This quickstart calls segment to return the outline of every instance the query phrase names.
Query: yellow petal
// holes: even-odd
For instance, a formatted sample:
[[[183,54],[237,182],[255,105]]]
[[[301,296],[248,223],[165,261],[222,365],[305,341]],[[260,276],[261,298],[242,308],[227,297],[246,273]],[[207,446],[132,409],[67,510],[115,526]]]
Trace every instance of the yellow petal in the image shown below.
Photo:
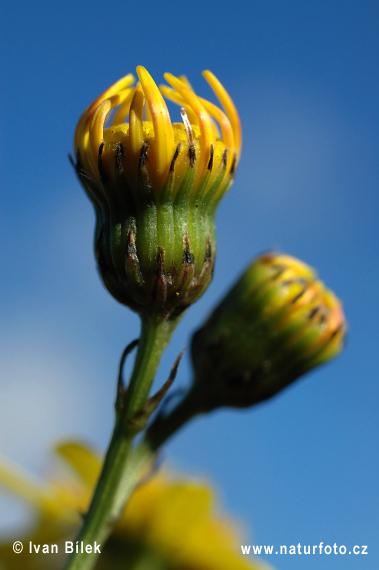
[[[222,136],[223,141],[225,145],[229,150],[228,155],[228,160],[230,167],[234,159],[234,152],[235,148],[234,143],[234,136],[231,124],[228,117],[217,106],[210,102],[200,97],[200,100],[209,113],[217,120],[221,128]]]
[[[159,88],[163,95],[168,99],[179,105],[181,107],[185,107],[187,114],[189,120],[191,124],[198,124],[198,120],[197,117],[190,107],[180,95],[172,88],[164,85],[160,85]]]
[[[89,126],[89,133],[88,133],[90,149],[89,157],[91,161],[92,172],[97,176],[98,170],[98,163],[99,149],[100,145],[103,140],[104,124],[109,113],[113,108],[123,103],[130,95],[129,90],[125,90],[103,101],[97,108],[93,114],[91,122]]]
[[[179,78],[190,90],[194,92],[194,90],[188,79],[185,75],[180,75]]]
[[[127,89],[125,94],[126,96],[124,102],[120,105],[115,114],[112,121],[112,124],[115,125],[125,122],[125,119],[128,115],[131,103],[135,90],[134,88],[130,89]]]
[[[168,110],[162,95],[154,81],[146,69],[142,66],[137,66],[137,73],[148,105],[151,113],[156,143],[155,159],[156,163],[158,181],[163,185],[167,176],[175,150],[174,135]]]
[[[77,149],[81,144],[83,137],[88,130],[92,115],[96,109],[105,99],[109,98],[129,86],[134,82],[134,77],[131,73],[116,82],[93,101],[86,110],[79,121],[75,132],[74,141],[74,149]]]
[[[185,101],[191,108],[193,112],[197,115],[199,123],[201,135],[201,150],[198,166],[200,177],[206,170],[210,159],[211,145],[214,144],[214,129],[212,120],[204,106],[196,95],[179,79],[167,72],[164,76],[167,82],[182,96]]]
[[[143,118],[144,96],[141,85],[139,83],[134,94],[133,100],[132,100],[129,113],[129,135],[131,154],[138,157],[143,143]]]
[[[204,70],[203,75],[219,99],[230,121],[233,130],[235,147],[238,161],[241,152],[242,140],[242,132],[238,113],[231,98],[223,86],[213,73],[208,70]]]
[[[89,136],[90,153],[87,155],[91,162],[91,168],[92,172],[97,174],[98,170],[98,162],[99,148],[103,138],[103,129],[105,120],[112,107],[112,103],[110,99],[107,99],[100,104],[92,115],[92,119],[89,128],[88,138]]]
[[[101,462],[98,456],[89,448],[77,442],[65,442],[56,446],[56,453],[69,465],[81,480],[89,489],[93,489],[97,481],[101,467]]]
[[[44,482],[43,484],[22,468],[9,460],[2,457],[0,459],[0,485],[6,488],[6,489],[25,501],[30,505],[42,512],[58,514],[62,505],[57,504],[57,498],[52,487]]]

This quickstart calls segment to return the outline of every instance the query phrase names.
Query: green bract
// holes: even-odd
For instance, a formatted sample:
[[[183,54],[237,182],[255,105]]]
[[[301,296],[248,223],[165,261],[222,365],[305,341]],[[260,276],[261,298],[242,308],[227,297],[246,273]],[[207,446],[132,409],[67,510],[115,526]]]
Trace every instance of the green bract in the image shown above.
[[[195,384],[193,389],[206,409],[223,406],[247,407],[270,397],[311,369],[337,355],[342,349],[346,326],[341,304],[332,292],[325,287],[309,266],[290,256],[272,253],[261,256],[252,264],[214,311],[203,327],[195,333],[192,343],[192,356],[195,373]]]

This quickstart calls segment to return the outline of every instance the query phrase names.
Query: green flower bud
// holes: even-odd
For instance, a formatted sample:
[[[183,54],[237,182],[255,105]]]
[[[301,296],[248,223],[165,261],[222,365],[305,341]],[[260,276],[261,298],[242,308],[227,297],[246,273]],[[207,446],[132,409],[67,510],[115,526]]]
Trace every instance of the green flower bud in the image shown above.
[[[195,333],[192,342],[192,357],[195,374],[194,392],[202,401],[202,407],[209,410],[219,406],[246,407],[269,398],[311,369],[338,355],[342,349],[346,328],[346,324],[340,301],[317,278],[313,270],[303,262],[287,255],[271,253],[258,257],[241,277],[216,309],[202,328]]]
[[[185,79],[166,74],[165,78],[171,86],[158,88],[145,68],[138,66],[137,71],[139,82],[136,87],[131,87],[134,81],[133,76],[128,75],[109,88],[89,106],[78,123],[74,141],[77,174],[95,208],[97,220],[95,239],[96,258],[100,274],[107,289],[120,302],[130,307],[141,315],[163,319],[174,318],[200,297],[211,281],[216,251],[214,216],[217,205],[231,184],[241,148],[241,131],[237,112],[228,94],[211,72],[203,72],[220,101],[226,113],[211,103],[196,96]],[[183,123],[172,123],[162,94],[180,104]],[[106,117],[117,107],[107,128]],[[220,125],[220,135],[215,121]]]

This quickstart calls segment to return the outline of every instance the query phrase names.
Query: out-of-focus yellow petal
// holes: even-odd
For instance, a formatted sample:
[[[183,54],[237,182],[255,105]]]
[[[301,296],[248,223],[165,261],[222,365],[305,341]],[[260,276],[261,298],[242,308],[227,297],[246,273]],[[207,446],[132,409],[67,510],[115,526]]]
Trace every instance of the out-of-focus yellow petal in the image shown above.
[[[194,90],[191,84],[188,79],[185,75],[181,75],[177,78],[179,79],[192,91],[194,92]]]
[[[288,279],[296,277],[303,277],[310,281],[315,280],[315,271],[311,267],[295,257],[285,254],[273,254],[272,252],[261,256],[262,264],[266,265],[275,269],[282,268],[281,279]]]
[[[213,491],[209,486],[185,479],[173,479],[164,471],[142,482],[134,491],[99,561],[102,568],[135,567],[138,562],[146,561],[146,554],[152,555],[152,560],[156,560],[160,568],[211,570],[261,570],[270,568],[252,557],[243,557],[240,552],[238,536],[231,521],[219,515]],[[100,461],[96,454],[82,444],[68,441],[57,446],[58,455],[73,469],[79,480],[68,478],[66,471],[55,481],[41,485],[19,468],[3,460],[0,461],[0,482],[37,509],[37,516],[32,527],[0,544],[0,557],[6,568],[32,570],[40,566],[39,555],[30,554],[26,549],[16,558],[12,550],[12,540],[20,540],[25,544],[61,544],[76,533],[80,525],[79,511],[84,513],[88,505],[87,486],[92,486],[100,468]],[[65,562],[55,553],[43,555],[43,568],[53,568]],[[130,545],[139,545],[137,550]],[[64,550],[59,546],[59,555]]]
[[[73,469],[76,474],[87,487],[92,490],[94,487],[100,474],[101,464],[99,457],[89,448],[77,442],[65,442],[57,446],[56,449],[57,454]]]
[[[204,485],[189,481],[171,480],[164,474],[159,474],[137,488],[127,504],[121,523],[123,529],[137,539],[142,533],[147,544],[154,550],[161,552],[163,558],[170,562],[171,568],[199,568],[213,570],[250,570],[268,568],[255,560],[244,559],[239,553],[239,541],[232,527],[232,521],[215,516],[215,498],[211,489]],[[185,537],[185,540],[178,540],[178,537]]]
[[[40,482],[29,473],[24,470],[19,466],[7,459],[0,457],[0,485],[4,487],[13,494],[27,502],[31,506],[42,512],[55,515],[60,512],[62,505],[57,504],[57,497],[52,487],[48,484]]]

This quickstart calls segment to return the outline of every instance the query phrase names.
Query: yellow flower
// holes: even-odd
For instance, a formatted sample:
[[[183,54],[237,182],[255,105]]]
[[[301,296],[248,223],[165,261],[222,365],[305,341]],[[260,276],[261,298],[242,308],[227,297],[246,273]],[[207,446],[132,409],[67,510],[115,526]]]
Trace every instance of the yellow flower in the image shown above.
[[[205,324],[194,336],[192,344],[193,363],[195,370],[195,388],[206,409],[224,405],[242,407],[249,406],[270,397],[311,369],[337,356],[342,350],[347,326],[341,304],[332,291],[328,290],[308,265],[289,255],[269,253],[257,258],[241,277],[219,305]]]
[[[130,87],[134,82],[133,74],[129,74],[112,85],[89,106],[80,119],[75,133],[74,146],[81,167],[87,176],[100,183],[102,174],[114,175],[115,167],[121,167],[126,177],[135,177],[141,160],[148,158],[148,172],[152,179],[152,189],[158,195],[161,191],[175,166],[174,196],[179,189],[180,179],[184,177],[191,159],[196,163],[196,182],[192,188],[192,192],[196,191],[205,173],[211,171],[208,192],[217,175],[217,168],[222,167],[224,179],[235,167],[241,150],[241,133],[238,115],[231,99],[216,77],[209,71],[205,71],[204,75],[224,107],[226,114],[213,104],[196,96],[184,77],[177,78],[168,73],[164,76],[172,88],[162,86],[160,91],[145,67],[137,66],[139,82],[137,87]],[[177,123],[172,124],[162,93],[182,106],[183,124]],[[119,106],[108,128],[104,128],[107,117],[111,110]],[[146,100],[148,120],[143,120],[143,109]],[[220,139],[214,119],[220,124],[222,135]],[[114,164],[115,158],[122,160],[122,164]],[[122,156],[114,155],[121,146],[119,152]],[[141,152],[148,155],[141,158]],[[129,123],[124,122],[129,115]]]
[[[96,570],[147,569],[152,570],[262,570],[268,566],[254,559],[242,557],[239,541],[232,529],[231,521],[215,515],[215,502],[212,490],[204,485],[181,479],[176,479],[161,473],[148,478],[139,485],[132,495],[114,532],[101,552]],[[36,570],[41,569],[52,570],[63,566],[65,541],[73,541],[81,521],[80,513],[84,513],[100,470],[100,460],[90,450],[77,443],[64,443],[57,448],[59,455],[72,470],[39,485],[13,465],[2,460],[0,464],[0,483],[33,506],[37,515],[34,526],[25,530],[24,535],[18,531],[17,536],[0,543],[0,570]],[[14,539],[22,541],[25,550],[20,554],[15,554],[12,549]],[[42,546],[57,544],[58,553],[42,554]],[[30,541],[35,545],[41,545],[39,553],[29,553]]]
[[[96,256],[101,276],[107,288],[116,299],[144,315],[155,313],[167,318],[179,313],[201,296],[211,280],[215,254],[214,216],[217,205],[231,184],[241,150],[241,132],[238,114],[230,97],[216,77],[209,71],[204,71],[204,76],[217,96],[225,112],[212,103],[196,95],[184,76],[179,78],[167,73],[165,77],[171,87],[163,86],[159,89],[145,68],[137,66],[139,82],[133,87],[134,79],[130,73],[109,88],[90,105],[79,120],[74,139],[77,175],[96,209],[97,223],[95,238]],[[172,123],[163,95],[181,106],[181,123]],[[117,108],[106,127],[107,118]]]

